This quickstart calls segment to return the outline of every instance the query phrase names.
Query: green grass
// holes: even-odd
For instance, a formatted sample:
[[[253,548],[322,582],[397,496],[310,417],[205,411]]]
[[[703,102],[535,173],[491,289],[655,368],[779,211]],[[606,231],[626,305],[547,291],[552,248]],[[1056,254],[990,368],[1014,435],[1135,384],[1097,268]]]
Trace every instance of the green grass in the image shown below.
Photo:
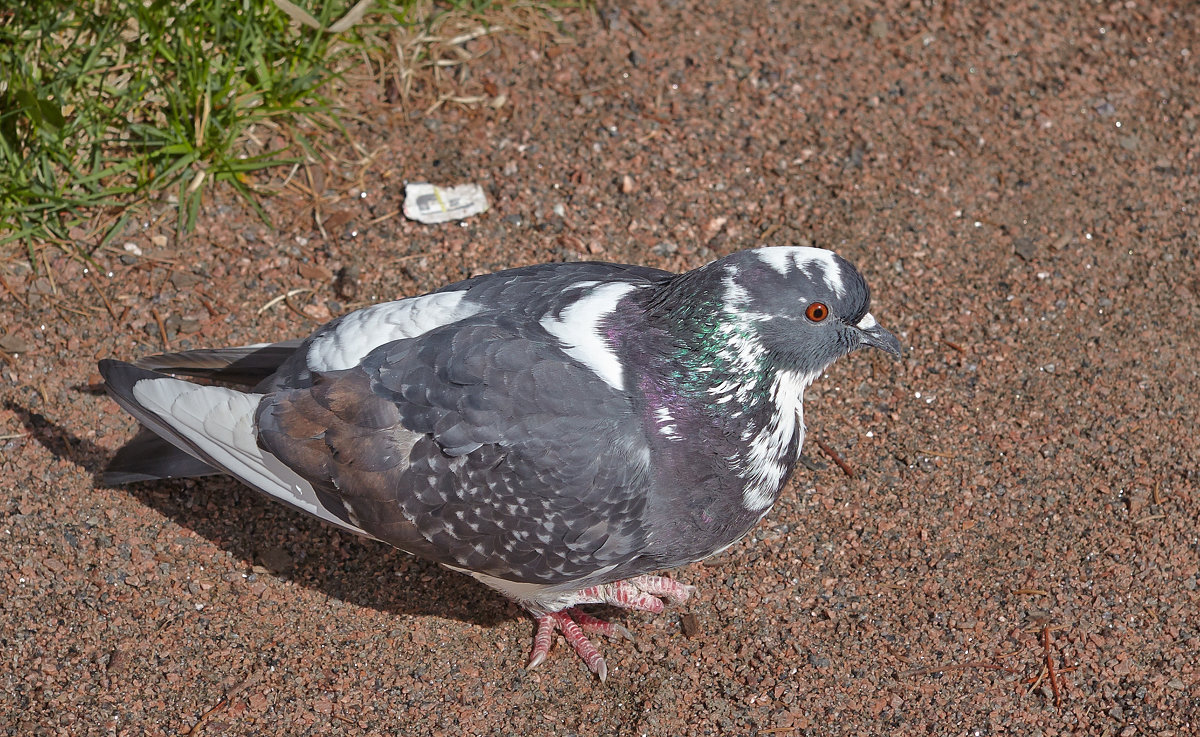
[[[153,196],[176,192],[180,232],[190,230],[206,188],[223,182],[255,202],[247,172],[292,162],[289,145],[247,156],[243,144],[249,127],[265,123],[285,131],[288,145],[298,140],[293,123],[301,116],[329,125],[333,106],[321,90],[337,74],[338,36],[296,24],[270,0],[21,0],[0,9],[0,252],[24,242],[32,257],[35,243],[67,243],[72,228],[95,225],[97,214],[109,214],[106,239],[121,230],[121,214]],[[354,5],[354,0],[292,0],[328,27]],[[403,20],[403,7],[377,2],[393,20]]]

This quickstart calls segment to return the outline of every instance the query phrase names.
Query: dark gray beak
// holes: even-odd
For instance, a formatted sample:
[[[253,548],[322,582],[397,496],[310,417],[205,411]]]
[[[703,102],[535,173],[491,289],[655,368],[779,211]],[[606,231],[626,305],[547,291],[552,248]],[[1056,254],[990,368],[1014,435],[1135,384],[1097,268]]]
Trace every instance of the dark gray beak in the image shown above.
[[[873,316],[869,312],[859,322],[856,326],[860,333],[862,345],[876,348],[900,358],[902,354],[901,344],[895,336],[878,324]]]

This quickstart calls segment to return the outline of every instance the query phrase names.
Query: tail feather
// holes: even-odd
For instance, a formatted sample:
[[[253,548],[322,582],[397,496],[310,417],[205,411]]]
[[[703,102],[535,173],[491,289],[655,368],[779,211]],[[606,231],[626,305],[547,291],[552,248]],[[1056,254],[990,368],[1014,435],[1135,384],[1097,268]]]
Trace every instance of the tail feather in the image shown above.
[[[134,364],[138,367],[177,375],[208,379],[216,381],[251,387],[255,386],[275,373],[285,361],[293,355],[301,344],[301,339],[271,344],[261,344],[215,349],[202,349],[153,355],[140,359]]]
[[[165,460],[157,462],[170,469],[219,471],[233,476],[249,486],[338,527],[362,535],[366,533],[335,515],[323,506],[312,485],[276,457],[258,446],[254,422],[255,411],[264,395],[217,386],[195,384],[123,362],[103,359],[98,365],[109,394],[123,408],[171,447]],[[116,479],[122,475],[152,473],[156,462],[148,458],[133,470],[111,469]],[[152,451],[163,446],[134,438],[136,445],[129,455],[145,450]],[[191,463],[180,460],[179,453],[192,457]]]
[[[176,447],[149,429],[142,427],[137,435],[120,448],[103,472],[102,479],[106,485],[119,485],[143,481],[174,478],[191,478],[223,473],[207,463]]]

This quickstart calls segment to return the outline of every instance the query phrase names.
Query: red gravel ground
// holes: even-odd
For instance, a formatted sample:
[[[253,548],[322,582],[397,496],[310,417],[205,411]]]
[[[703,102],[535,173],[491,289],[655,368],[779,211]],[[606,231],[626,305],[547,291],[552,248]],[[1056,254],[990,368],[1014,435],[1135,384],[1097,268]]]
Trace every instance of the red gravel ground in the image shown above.
[[[15,255],[4,265],[0,528],[0,732],[10,735],[1176,735],[1200,734],[1198,408],[1200,12],[1191,2],[1016,2],[997,12],[976,3],[618,3],[568,17],[563,37],[487,36],[467,45],[482,57],[460,73],[454,94],[487,97],[492,103],[403,111],[369,83],[356,90],[355,159],[299,172],[267,205],[273,228],[236,200],[211,199],[191,240],[175,242],[169,217],[141,226],[98,254],[99,275],[51,251],[36,274]],[[95,387],[95,360],[174,349],[296,337],[350,307],[422,292],[470,274],[541,261],[593,258],[682,270],[740,248],[770,243],[830,246],[859,265],[874,289],[876,314],[909,348],[904,362],[861,353],[837,364],[809,395],[807,465],[755,533],[717,558],[673,574],[701,588],[697,599],[664,615],[616,614],[638,643],[602,642],[611,673],[602,685],[561,642],[539,670],[522,671],[534,626],[518,609],[466,578],[325,527],[224,478],[104,488],[93,476],[135,428]],[[404,181],[483,184],[494,209],[461,225],[423,226],[400,217]]]

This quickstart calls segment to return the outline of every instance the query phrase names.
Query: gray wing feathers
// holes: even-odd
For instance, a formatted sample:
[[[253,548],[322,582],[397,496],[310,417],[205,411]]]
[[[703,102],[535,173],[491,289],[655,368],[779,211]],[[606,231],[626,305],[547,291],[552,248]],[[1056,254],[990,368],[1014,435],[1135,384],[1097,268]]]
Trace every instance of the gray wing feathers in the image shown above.
[[[409,320],[420,336],[399,338],[376,335],[372,323],[342,318],[325,326],[306,341],[169,354],[143,359],[142,368],[106,361],[100,366],[117,401],[170,443],[136,444],[125,456],[147,449],[160,459],[113,470],[127,480],[163,475],[193,475],[218,468],[265,484],[266,493],[348,529],[365,533],[431,560],[512,581],[553,584],[577,581],[637,557],[645,547],[644,519],[649,483],[649,450],[628,398],[565,353],[537,321],[574,303],[580,282],[656,282],[671,276],[657,270],[601,264],[559,264],[521,268],[461,282],[438,291],[462,291],[443,323],[417,313],[417,307],[444,305],[436,298],[378,309],[378,316]],[[130,388],[140,379],[158,377],[146,368],[256,387],[252,433],[237,441],[252,467],[228,471],[243,459],[216,458],[206,451],[211,439],[179,432],[139,405]]]
[[[585,368],[574,364],[535,327],[480,317],[377,348],[356,368],[316,375],[312,386],[270,394],[258,410],[260,442],[325,493],[336,495],[353,510],[353,522],[380,539],[442,563],[511,580],[552,583],[575,579],[634,556],[641,547],[647,471],[644,441],[629,443],[630,434],[638,436],[627,399]]]

